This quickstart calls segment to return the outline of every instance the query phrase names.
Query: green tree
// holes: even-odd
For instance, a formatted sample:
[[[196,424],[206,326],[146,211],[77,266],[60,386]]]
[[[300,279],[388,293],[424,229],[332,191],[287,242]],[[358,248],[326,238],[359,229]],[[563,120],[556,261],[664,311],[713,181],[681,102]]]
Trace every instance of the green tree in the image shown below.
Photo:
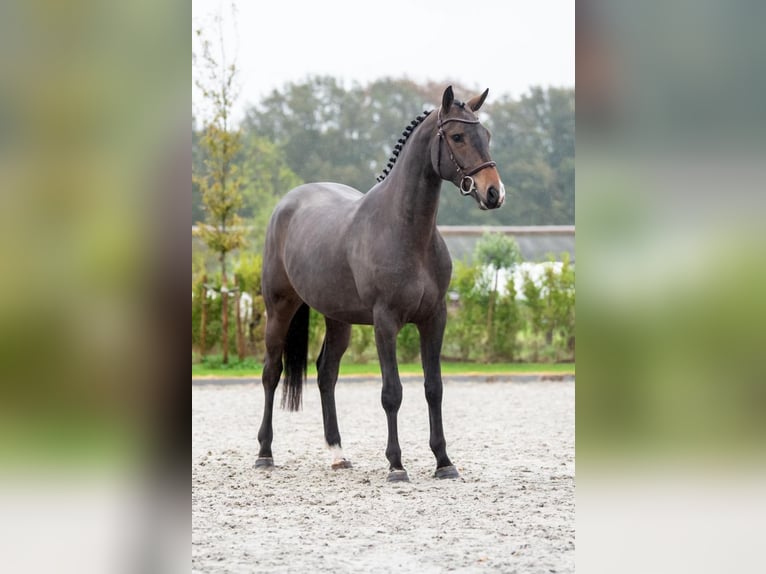
[[[239,213],[249,222],[248,241],[249,247],[256,252],[262,251],[267,224],[274,207],[281,197],[291,189],[303,183],[300,177],[289,167],[283,154],[274,143],[249,131],[243,135],[243,145],[239,160],[243,174],[243,206]]]
[[[290,83],[249,109],[242,125],[245,132],[268,140],[281,151],[288,167],[303,181],[335,181],[347,184],[364,192],[375,184],[375,175],[382,170],[401,131],[420,111],[437,107],[446,82],[416,83],[406,79],[383,78],[366,85],[356,84],[346,90],[336,78],[317,76],[300,83]],[[490,212],[480,211],[472,200],[459,194],[452,183],[443,183],[438,224],[471,224],[494,225],[527,224],[574,224],[574,90],[567,88],[533,88],[518,100],[495,93],[486,106],[486,123],[493,133],[491,150],[509,194],[508,207]],[[455,91],[467,98],[475,89],[455,85]]]
[[[524,322],[517,298],[517,294],[513,278],[511,276],[507,282],[504,294],[498,297],[495,314],[494,327],[494,335],[489,344],[492,357],[496,360],[506,360],[513,361],[517,360],[519,347],[518,336],[523,327]]]
[[[574,90],[569,88],[534,88],[517,100],[506,96],[490,101],[487,106],[487,124],[493,133],[492,156],[497,163],[508,194],[508,210],[497,210],[504,224],[574,224],[574,139],[575,135],[574,112]]]
[[[575,300],[574,268],[570,265],[569,253],[561,253],[561,266],[558,271],[551,265],[545,269],[543,278],[544,300],[544,313],[547,328],[545,341],[549,344],[555,343],[556,351],[556,358],[560,359],[560,350],[574,354]],[[554,260],[552,256],[548,261],[552,264]]]
[[[205,213],[202,201],[202,195],[197,178],[193,175],[203,171],[205,158],[204,150],[200,143],[202,136],[202,132],[200,131],[196,117],[193,114],[192,119],[192,174],[192,224],[205,220]]]
[[[539,283],[525,273],[522,288],[525,300],[525,307],[528,314],[531,333],[533,354],[531,358],[535,361],[539,360],[541,341],[547,355],[559,361],[564,353],[568,359],[574,359],[575,335],[575,273],[567,253],[561,253],[562,262],[558,269],[554,264],[554,258],[550,256]]]
[[[200,28],[196,33],[201,51],[192,59],[199,73],[195,83],[210,111],[210,117],[205,123],[199,145],[204,148],[205,156],[202,169],[193,175],[193,180],[198,186],[205,212],[205,221],[198,224],[198,234],[209,249],[217,254],[221,269],[222,325],[222,341],[223,363],[228,363],[228,293],[226,255],[244,244],[244,226],[237,212],[243,201],[242,191],[243,181],[240,168],[234,160],[241,147],[241,131],[232,128],[231,115],[236,95],[236,83],[237,69],[235,63],[228,63],[223,48],[222,33],[219,26],[219,48],[216,50]],[[220,15],[217,21],[220,26]]]
[[[242,128],[271,142],[281,150],[288,166],[302,181],[338,181],[365,190],[375,181],[371,173],[361,177],[360,171],[364,166],[366,147],[363,118],[359,117],[360,101],[353,92],[347,92],[333,77],[313,77],[304,82],[287,84],[282,91],[274,91],[257,106],[248,110]]]
[[[498,233],[486,232],[477,243],[474,254],[475,259],[479,265],[489,268],[493,273],[489,296],[487,313],[486,342],[490,350],[497,336],[495,325],[495,311],[498,295],[498,284],[500,272],[504,270],[510,270],[522,260],[521,252],[514,238]]]
[[[523,278],[522,291],[524,295],[525,306],[529,319],[530,335],[532,339],[532,353],[530,358],[534,362],[539,361],[539,339],[542,333],[546,332],[547,322],[542,289],[530,275],[525,272]]]
[[[346,91],[336,78],[315,76],[301,83],[289,83],[280,91],[274,91],[256,106],[249,108],[242,129],[269,140],[282,150],[288,166],[304,181],[334,181],[346,184],[365,192],[375,184],[375,177],[386,164],[392,149],[403,128],[425,109],[432,109],[439,103],[444,86],[435,84],[418,84],[409,80],[384,78],[364,86],[356,84]]]
[[[258,357],[263,357],[265,350],[265,305],[261,291],[262,257],[259,253],[250,253],[240,252],[235,268],[235,276],[240,292],[249,294],[251,298],[251,312],[246,328],[247,346],[249,350],[249,354]]]
[[[477,355],[477,351],[485,349],[482,339],[485,333],[486,317],[489,295],[489,280],[478,265],[470,265],[462,261],[455,262],[453,277],[450,286],[450,292],[457,295],[457,307],[450,307],[450,317],[446,324],[444,352],[461,360],[473,360],[479,358],[484,358],[484,355]]]

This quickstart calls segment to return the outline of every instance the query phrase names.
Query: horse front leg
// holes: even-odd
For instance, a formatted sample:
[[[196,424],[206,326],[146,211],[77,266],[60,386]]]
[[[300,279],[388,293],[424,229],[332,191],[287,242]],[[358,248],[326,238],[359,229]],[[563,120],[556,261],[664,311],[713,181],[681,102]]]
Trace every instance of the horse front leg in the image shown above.
[[[386,452],[386,456],[389,462],[389,472],[387,480],[391,482],[398,481],[409,481],[408,475],[401,462],[401,451],[398,438],[398,426],[397,419],[402,400],[402,387],[399,375],[396,354],[396,339],[401,326],[389,313],[376,311],[374,315],[374,328],[375,338],[382,374],[382,385],[381,402],[387,418],[388,436]]]
[[[436,460],[436,470],[434,476],[438,478],[459,478],[459,473],[447,455],[442,418],[442,403],[443,387],[441,374],[440,357],[446,321],[446,306],[442,305],[437,313],[427,321],[417,325],[420,334],[421,356],[425,379],[425,392],[429,413],[430,439],[429,443]]]

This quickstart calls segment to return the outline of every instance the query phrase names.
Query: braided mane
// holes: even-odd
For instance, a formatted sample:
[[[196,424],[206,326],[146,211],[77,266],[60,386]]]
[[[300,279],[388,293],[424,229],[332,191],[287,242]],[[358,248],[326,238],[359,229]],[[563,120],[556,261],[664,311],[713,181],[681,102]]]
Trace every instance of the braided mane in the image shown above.
[[[402,133],[402,137],[399,138],[393,149],[386,168],[382,172],[376,179],[379,183],[384,180],[390,172],[394,165],[405,143],[415,128],[426,119],[433,110],[426,110],[414,120],[412,120]]]

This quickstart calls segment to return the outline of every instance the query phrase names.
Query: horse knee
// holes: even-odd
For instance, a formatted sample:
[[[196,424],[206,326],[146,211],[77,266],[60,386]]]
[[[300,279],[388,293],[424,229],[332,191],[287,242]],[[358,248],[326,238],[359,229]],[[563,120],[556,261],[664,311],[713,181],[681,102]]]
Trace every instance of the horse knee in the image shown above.
[[[442,401],[443,391],[443,387],[441,383],[426,383],[425,388],[425,394],[428,404],[438,404]]]
[[[398,411],[402,402],[402,392],[401,385],[395,386],[391,385],[389,386],[384,386],[381,396],[381,402],[383,407],[386,412]]]

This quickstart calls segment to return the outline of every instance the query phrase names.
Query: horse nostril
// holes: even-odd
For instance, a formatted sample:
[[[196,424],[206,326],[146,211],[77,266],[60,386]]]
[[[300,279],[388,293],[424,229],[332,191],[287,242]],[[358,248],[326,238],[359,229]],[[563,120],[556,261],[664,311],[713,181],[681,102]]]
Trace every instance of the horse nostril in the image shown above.
[[[499,199],[499,191],[493,186],[488,187],[487,195],[488,203],[492,205],[496,204]]]

